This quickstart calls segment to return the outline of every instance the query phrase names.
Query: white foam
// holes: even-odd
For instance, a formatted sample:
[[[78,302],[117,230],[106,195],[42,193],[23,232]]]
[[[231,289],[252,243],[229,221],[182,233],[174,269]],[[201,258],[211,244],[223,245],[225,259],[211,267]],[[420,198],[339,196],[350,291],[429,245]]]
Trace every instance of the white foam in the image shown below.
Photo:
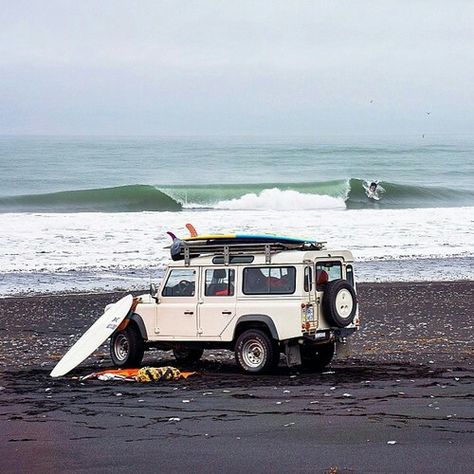
[[[325,195],[302,193],[292,190],[281,190],[277,188],[266,189],[257,194],[255,193],[249,193],[239,198],[221,201],[211,207],[217,209],[244,210],[305,210],[328,209],[344,209],[345,206],[343,198],[337,198]]]
[[[184,224],[191,221],[199,232],[266,232],[308,237],[326,241],[329,249],[349,248],[359,260],[380,260],[463,257],[474,257],[474,241],[472,237],[472,223],[474,219],[474,207],[460,208],[385,210],[315,210],[307,209],[269,210],[211,210],[171,212],[43,214],[0,214],[0,240],[2,247],[0,254],[0,278],[9,279],[7,273],[42,273],[86,272],[90,279],[96,273],[99,287],[109,273],[117,276],[117,271],[127,269],[163,269],[169,258],[169,250],[163,248],[171,242],[165,232],[171,230],[179,236],[187,235]],[[67,276],[73,286],[78,279],[73,273]]]

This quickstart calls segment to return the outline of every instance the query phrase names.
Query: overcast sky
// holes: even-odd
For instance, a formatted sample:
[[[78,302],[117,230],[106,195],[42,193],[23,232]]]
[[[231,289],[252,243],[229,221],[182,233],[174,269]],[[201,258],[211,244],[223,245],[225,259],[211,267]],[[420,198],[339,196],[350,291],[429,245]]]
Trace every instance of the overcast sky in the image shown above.
[[[0,0],[0,134],[121,134],[125,135],[268,134],[272,135],[465,133],[474,132],[474,1],[308,1],[142,1],[38,1]]]

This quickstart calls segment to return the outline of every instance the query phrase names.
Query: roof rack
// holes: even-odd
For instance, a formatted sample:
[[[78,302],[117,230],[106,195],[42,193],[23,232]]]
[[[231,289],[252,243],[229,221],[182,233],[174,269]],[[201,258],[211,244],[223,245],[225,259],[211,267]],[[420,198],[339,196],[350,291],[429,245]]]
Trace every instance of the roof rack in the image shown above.
[[[300,250],[304,251],[315,250],[321,250],[326,242],[289,243],[284,242],[240,243],[211,244],[193,243],[185,241],[181,241],[179,251],[172,255],[173,260],[179,260],[184,259],[186,267],[190,265],[190,260],[204,254],[213,254],[217,256],[223,256],[225,265],[229,264],[231,256],[247,254],[265,254],[265,263],[270,264],[272,254],[287,250]]]

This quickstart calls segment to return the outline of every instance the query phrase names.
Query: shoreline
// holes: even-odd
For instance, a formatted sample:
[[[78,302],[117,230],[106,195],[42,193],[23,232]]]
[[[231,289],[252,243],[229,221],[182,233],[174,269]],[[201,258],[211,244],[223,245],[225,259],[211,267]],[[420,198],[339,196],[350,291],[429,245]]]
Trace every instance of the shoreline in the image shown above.
[[[72,297],[91,296],[122,295],[129,292],[135,296],[138,295],[148,293],[148,288],[138,289],[129,289],[131,290],[116,288],[118,289],[107,290],[99,289],[95,290],[73,291],[44,292],[32,293],[14,293],[10,295],[0,295],[0,301],[5,300],[27,299],[36,298],[57,298]],[[401,280],[399,281],[361,281],[356,283],[358,289],[369,286],[390,286],[397,287],[409,285],[417,286],[444,285],[471,284],[474,280],[469,278],[454,280],[414,280],[409,282]]]

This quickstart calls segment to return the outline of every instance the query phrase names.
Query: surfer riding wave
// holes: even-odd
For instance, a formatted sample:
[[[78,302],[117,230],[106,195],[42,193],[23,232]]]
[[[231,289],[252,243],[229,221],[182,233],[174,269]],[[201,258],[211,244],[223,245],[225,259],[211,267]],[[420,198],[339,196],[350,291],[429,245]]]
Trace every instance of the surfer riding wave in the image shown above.
[[[362,185],[368,198],[371,199],[379,201],[381,199],[382,195],[385,191],[385,189],[380,185],[378,180],[367,180],[362,183]]]

